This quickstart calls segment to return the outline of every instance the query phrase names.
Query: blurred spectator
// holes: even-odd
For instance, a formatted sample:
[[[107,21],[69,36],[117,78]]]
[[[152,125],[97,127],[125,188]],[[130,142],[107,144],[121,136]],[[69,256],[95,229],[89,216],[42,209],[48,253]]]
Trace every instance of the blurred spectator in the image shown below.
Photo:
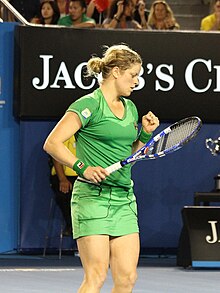
[[[9,0],[10,4],[29,22],[35,17],[39,14],[40,8],[40,0]],[[12,21],[16,21],[16,20],[12,14],[10,14],[9,20]]]
[[[55,195],[55,199],[61,211],[65,221],[65,228],[63,232],[63,236],[72,236],[71,209],[71,202],[72,190],[74,183],[78,176],[76,172],[72,169],[68,167],[61,164],[54,159],[52,159],[52,166],[50,179],[51,181],[51,186],[53,190]],[[68,139],[64,144],[75,156],[76,154],[76,146],[75,137],[73,136]]]
[[[111,28],[130,29],[128,28],[135,29],[142,29],[141,25],[136,21],[133,19],[134,15],[135,6],[133,0],[113,0],[109,8],[108,15],[108,17],[104,20],[103,25],[104,28]]]
[[[149,12],[146,8],[146,4],[144,0],[133,0],[134,6],[135,4],[134,18],[137,22],[141,24],[142,28],[147,28],[147,24]]]
[[[109,6],[109,4],[111,0],[87,0],[87,9],[86,14],[87,16],[92,18],[95,19],[96,23],[100,26],[106,17],[107,13],[107,10]]]
[[[97,26],[95,20],[91,18],[86,16],[86,4],[85,0],[70,0],[69,5],[69,13],[68,15],[61,18],[58,22],[59,25],[68,26],[68,27],[73,26],[71,27],[85,28],[89,28]]]
[[[60,12],[60,17],[64,17],[64,16],[68,15],[69,11],[69,0],[57,0],[57,2]]]
[[[55,25],[57,24],[60,17],[60,13],[59,8],[56,1],[52,0],[43,0],[42,2],[41,0],[40,11],[40,16],[32,19],[31,22],[32,23],[40,24]]]
[[[179,24],[177,23],[172,10],[166,1],[154,1],[151,6],[149,15],[148,20],[148,26],[150,29],[157,30],[172,30],[179,29]]]
[[[215,0],[213,4],[213,6],[212,13],[204,18],[202,19],[200,29],[204,31],[216,31],[220,30],[220,0]]]

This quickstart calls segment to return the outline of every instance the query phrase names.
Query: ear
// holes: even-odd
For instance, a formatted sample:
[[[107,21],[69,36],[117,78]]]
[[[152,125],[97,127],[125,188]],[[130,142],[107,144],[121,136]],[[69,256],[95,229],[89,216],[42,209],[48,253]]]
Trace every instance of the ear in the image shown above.
[[[114,68],[113,66],[112,73],[113,77],[116,79],[117,79],[120,73],[120,71],[119,67],[115,66]]]
[[[82,9],[82,13],[86,13],[86,8],[84,6]]]

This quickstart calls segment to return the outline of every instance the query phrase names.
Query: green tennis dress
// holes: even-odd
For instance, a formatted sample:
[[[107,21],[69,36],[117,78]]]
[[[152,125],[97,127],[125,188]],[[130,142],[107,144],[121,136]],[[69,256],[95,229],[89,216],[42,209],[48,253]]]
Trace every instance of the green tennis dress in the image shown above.
[[[137,209],[136,198],[133,192],[133,182],[131,179],[131,166],[129,164],[109,176],[99,185],[83,181],[79,178],[75,182],[72,195],[71,205],[71,209],[73,225],[73,235],[74,239],[84,236],[99,234],[104,234],[112,236],[119,236],[139,232],[137,216]],[[138,131],[138,115],[136,107],[132,101],[121,97],[123,103],[125,108],[124,117],[121,119],[115,116],[110,109],[99,87],[94,92],[79,99],[69,106],[68,110],[77,113],[83,125],[75,135],[76,139],[76,154],[79,159],[91,166],[100,166],[104,168],[118,161],[131,155],[133,142],[137,139]]]

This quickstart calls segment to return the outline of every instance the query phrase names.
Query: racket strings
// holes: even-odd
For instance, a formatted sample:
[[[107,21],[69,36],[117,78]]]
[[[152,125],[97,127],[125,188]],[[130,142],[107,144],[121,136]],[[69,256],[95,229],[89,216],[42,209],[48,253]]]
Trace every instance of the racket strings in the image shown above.
[[[163,136],[161,136],[159,140],[155,142],[149,150],[148,149],[147,155],[156,154],[157,154],[166,150],[185,143],[195,135],[196,135],[198,127],[198,120],[192,120],[194,119],[186,121],[185,122],[181,124],[177,124],[173,127],[171,131]]]
[[[195,132],[198,127],[198,121],[196,120],[189,120],[182,124],[177,124],[175,128],[169,133],[167,135],[167,141],[165,149],[168,149],[178,144],[182,144],[186,142],[187,140],[193,136]]]

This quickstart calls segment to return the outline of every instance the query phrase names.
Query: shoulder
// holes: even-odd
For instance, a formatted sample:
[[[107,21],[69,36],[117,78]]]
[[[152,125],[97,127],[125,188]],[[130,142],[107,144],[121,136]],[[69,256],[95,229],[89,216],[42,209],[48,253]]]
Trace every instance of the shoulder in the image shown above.
[[[63,17],[61,17],[58,22],[59,25],[67,25],[67,24],[71,25],[72,23],[71,19],[69,15]]]
[[[81,97],[74,102],[70,105],[67,111],[84,110],[85,110],[85,106],[89,111],[87,111],[91,113],[99,107],[99,103],[100,97],[99,91],[98,89],[93,92]]]
[[[92,18],[86,16],[86,14],[83,14],[82,18],[82,22],[85,22],[92,23],[96,24],[95,20]]]
[[[94,92],[84,96],[80,98],[70,105],[68,109],[67,108],[67,112],[75,112],[79,117],[83,126],[84,126],[92,119],[94,119],[91,117],[95,117],[99,109],[100,99],[101,97],[99,93],[99,90],[95,90]]]
[[[202,19],[202,22],[206,22],[215,20],[215,14],[211,14],[207,16]]]

